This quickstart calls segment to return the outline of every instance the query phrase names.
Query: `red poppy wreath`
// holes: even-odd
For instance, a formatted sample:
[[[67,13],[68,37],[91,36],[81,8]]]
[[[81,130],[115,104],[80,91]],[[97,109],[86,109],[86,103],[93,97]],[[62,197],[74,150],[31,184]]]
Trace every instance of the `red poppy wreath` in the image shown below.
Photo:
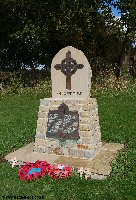
[[[67,178],[71,176],[72,176],[72,168],[70,166],[66,165],[59,164],[54,166],[50,165],[48,162],[44,161],[37,161],[34,163],[27,162],[19,171],[18,174],[20,178],[22,181],[27,180],[35,180],[40,177],[44,177],[45,175],[49,175],[54,179],[62,179]]]
[[[54,166],[53,166],[51,171],[49,173],[53,179],[64,179],[69,177],[72,176],[72,168],[71,167],[67,165],[58,164]]]
[[[52,167],[48,162],[44,161],[37,161],[34,163],[27,162],[19,171],[18,174],[21,180],[30,180],[30,182],[33,178],[35,180],[39,177],[43,177],[49,173]]]

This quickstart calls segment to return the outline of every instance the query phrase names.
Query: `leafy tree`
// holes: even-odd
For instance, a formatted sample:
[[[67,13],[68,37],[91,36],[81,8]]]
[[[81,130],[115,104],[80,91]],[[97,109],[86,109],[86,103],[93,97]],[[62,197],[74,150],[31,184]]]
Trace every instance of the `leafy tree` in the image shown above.
[[[33,69],[39,64],[50,65],[52,59],[57,52],[62,48],[66,46],[71,45],[82,50],[93,65],[94,71],[98,72],[104,62],[103,69],[106,65],[104,61],[111,63],[117,60],[119,53],[121,56],[120,48],[117,47],[122,45],[124,33],[121,29],[121,23],[114,20],[111,11],[111,5],[113,1],[105,0],[84,0],[86,1],[76,0],[71,1],[69,0],[49,0],[45,1],[41,0],[35,0],[31,1],[25,0],[0,0],[0,10],[1,14],[0,19],[0,24],[1,28],[0,33],[1,37],[0,44],[0,66],[2,70],[9,70],[11,71],[18,70],[23,67],[29,66]]]
[[[136,36],[136,5],[136,1],[134,0],[126,0],[128,1],[122,0],[116,0],[116,2],[113,2],[113,4],[116,8],[120,10],[121,18],[120,16],[120,21],[122,25],[123,25],[125,30],[124,31],[124,36],[121,48],[121,52],[119,56],[119,61],[121,66],[123,67],[123,62],[125,55],[131,56],[129,55],[131,54],[133,47],[134,42],[135,44]]]

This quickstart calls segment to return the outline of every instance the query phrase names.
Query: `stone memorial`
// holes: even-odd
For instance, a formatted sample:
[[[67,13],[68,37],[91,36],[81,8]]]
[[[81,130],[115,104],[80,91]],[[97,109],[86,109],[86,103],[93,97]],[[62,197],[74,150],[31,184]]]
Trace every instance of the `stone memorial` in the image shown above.
[[[124,148],[124,144],[114,143],[101,143],[101,134],[99,122],[97,99],[90,97],[91,89],[91,82],[92,72],[88,61],[83,52],[71,46],[69,46],[59,51],[54,58],[51,65],[52,93],[52,98],[45,98],[40,100],[40,105],[39,109],[35,141],[5,156],[5,159],[9,161],[12,165],[12,167],[16,166],[20,166],[27,162],[34,162],[38,160],[43,160],[48,162],[51,164],[58,164],[69,165],[82,176],[93,179],[104,179],[110,175],[111,169],[111,163],[118,151]]]
[[[91,84],[92,71],[88,61],[83,52],[71,46],[69,46],[62,49],[57,53],[52,62],[51,67],[52,93],[52,98],[45,98],[40,101],[36,133],[34,147],[34,152],[60,155],[69,156],[76,158],[92,159],[102,148],[100,127],[99,122],[98,109],[97,100],[94,98],[90,98]]]

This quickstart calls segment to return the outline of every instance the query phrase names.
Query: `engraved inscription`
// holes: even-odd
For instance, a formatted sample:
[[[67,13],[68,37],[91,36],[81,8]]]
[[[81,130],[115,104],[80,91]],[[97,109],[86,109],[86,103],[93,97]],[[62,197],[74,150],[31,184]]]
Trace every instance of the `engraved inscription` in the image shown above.
[[[63,103],[59,106],[58,110],[55,110],[49,111],[48,116],[47,131],[46,136],[50,138],[55,137],[53,138],[64,139],[79,139],[79,116],[77,111],[69,111],[69,109],[67,105]]]
[[[70,91],[72,92],[57,92],[57,94],[62,95],[81,95],[83,93],[81,92],[74,92]]]

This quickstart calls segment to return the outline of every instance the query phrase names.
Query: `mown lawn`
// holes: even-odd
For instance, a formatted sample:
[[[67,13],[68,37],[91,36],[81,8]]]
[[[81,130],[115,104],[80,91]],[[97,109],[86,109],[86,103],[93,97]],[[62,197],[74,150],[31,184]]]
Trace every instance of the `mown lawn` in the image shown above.
[[[29,196],[44,196],[44,199],[51,200],[65,199],[70,200],[109,200],[115,199],[120,200],[136,200],[136,90],[132,91],[116,92],[101,92],[94,95],[98,99],[100,122],[102,134],[102,141],[125,143],[125,149],[120,153],[115,162],[114,160],[111,176],[106,180],[101,181],[95,180],[86,180],[76,175],[67,180],[53,180],[49,177],[30,182],[22,182],[17,175],[18,171],[18,168],[12,168],[7,162],[2,162],[2,158],[8,153],[34,140],[36,125],[39,103],[40,98],[45,96],[29,96],[25,95],[19,96],[6,96],[0,99],[0,154],[1,158],[0,169],[0,199],[4,196],[21,196],[20,200],[24,195]]]

